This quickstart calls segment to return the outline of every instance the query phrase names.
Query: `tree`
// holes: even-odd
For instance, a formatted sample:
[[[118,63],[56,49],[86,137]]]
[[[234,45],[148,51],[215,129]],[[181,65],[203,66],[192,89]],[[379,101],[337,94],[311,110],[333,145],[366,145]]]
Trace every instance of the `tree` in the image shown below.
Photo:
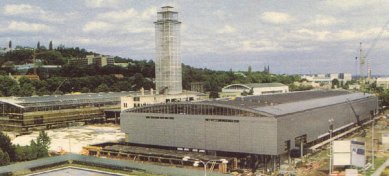
[[[39,50],[40,48],[40,42],[38,41],[36,48],[37,49]]]
[[[332,88],[335,88],[335,85],[337,89],[339,86],[339,80],[337,79],[333,79],[332,82]]]
[[[0,94],[4,96],[11,96],[12,94],[10,92],[10,88],[13,86],[17,85],[17,82],[8,76],[0,76]]]
[[[53,50],[53,45],[51,40],[49,44],[49,49],[50,51]]]
[[[20,86],[16,84],[12,86],[11,86],[9,90],[9,94],[15,96],[19,96],[20,94]]]
[[[48,152],[50,144],[51,144],[51,140],[47,133],[44,131],[40,131],[39,133],[39,137],[38,135],[36,145],[37,153],[37,157],[44,157],[48,156]]]
[[[9,153],[3,152],[0,148],[0,166],[8,165],[10,162],[10,158],[8,154]]]
[[[107,86],[108,85],[103,83],[99,85],[95,90],[95,92],[108,92],[109,91],[109,87]]]
[[[10,50],[12,47],[12,41],[10,40],[8,46]]]
[[[6,135],[0,131],[0,150],[7,154],[11,159],[13,159],[15,155],[15,149],[11,142],[10,137]]]
[[[89,93],[90,91],[90,89],[86,87],[82,87],[80,91],[80,92],[85,93]]]
[[[35,87],[32,87],[34,86],[30,83],[27,83],[23,84],[20,88],[19,95],[22,96],[32,96],[35,92]]]

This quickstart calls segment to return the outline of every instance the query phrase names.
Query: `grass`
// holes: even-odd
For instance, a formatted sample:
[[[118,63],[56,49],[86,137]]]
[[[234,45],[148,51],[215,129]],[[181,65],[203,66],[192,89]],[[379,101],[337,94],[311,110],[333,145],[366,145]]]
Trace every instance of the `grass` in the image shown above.
[[[381,176],[389,176],[389,167],[386,167],[383,173],[381,173]]]
[[[367,175],[369,175],[373,174],[376,170],[377,169],[388,159],[384,157],[378,157],[380,158],[376,158],[375,161],[375,165],[374,169],[370,168],[368,168],[370,169],[366,171]]]

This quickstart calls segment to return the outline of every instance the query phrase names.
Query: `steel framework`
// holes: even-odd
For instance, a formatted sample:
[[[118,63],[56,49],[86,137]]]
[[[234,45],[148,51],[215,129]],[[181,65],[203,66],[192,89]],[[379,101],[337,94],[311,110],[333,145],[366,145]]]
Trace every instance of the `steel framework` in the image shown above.
[[[160,93],[177,94],[182,93],[182,73],[180,53],[180,48],[179,50],[180,42],[179,34],[180,32],[180,26],[181,22],[178,19],[178,13],[171,10],[173,7],[168,6],[164,6],[157,14],[158,17],[156,22],[154,22],[155,26],[156,44],[156,84],[156,88]]]

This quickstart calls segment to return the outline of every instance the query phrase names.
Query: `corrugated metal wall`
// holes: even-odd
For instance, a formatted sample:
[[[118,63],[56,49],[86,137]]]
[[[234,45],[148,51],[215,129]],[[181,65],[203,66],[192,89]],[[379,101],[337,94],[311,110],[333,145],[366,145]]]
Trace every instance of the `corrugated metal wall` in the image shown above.
[[[142,144],[166,146],[192,148],[210,150],[247,153],[270,154],[276,154],[277,131],[276,123],[276,119],[270,118],[244,117],[218,116],[175,115],[150,114],[132,113],[123,113],[121,117],[121,123],[122,131],[128,134],[128,142]],[[153,117],[172,117],[175,119],[160,119],[146,118],[146,116]]]
[[[285,153],[284,149],[285,147],[285,141],[290,140],[291,142],[291,146],[294,147],[295,145],[295,138],[302,135],[307,134],[307,142],[309,142],[318,139],[318,135],[319,136],[323,134],[328,133],[329,127],[329,119],[334,118],[334,130],[348,124],[352,123],[356,123],[356,119],[354,114],[349,104],[345,102],[345,103],[314,109],[302,112],[287,115],[279,117],[277,117],[278,121],[278,153]],[[357,101],[353,101],[352,104],[358,114],[360,114],[360,119],[362,120],[371,118],[370,113],[371,111],[375,111],[377,107],[377,97],[368,97],[370,98]]]
[[[328,132],[330,118],[334,118],[334,129],[357,121],[348,103],[343,103],[286,115],[276,118],[262,117],[264,118],[254,117],[214,116],[189,115],[181,114],[157,114],[133,113],[123,112],[121,115],[121,123],[122,131],[128,134],[128,141],[134,143],[175,147],[180,147],[222,151],[272,155],[284,154],[285,140],[291,140],[291,147],[295,146],[294,142],[296,137],[306,134],[308,142],[316,139],[321,135]],[[370,98],[352,102],[353,106],[360,115],[361,120],[370,118],[370,112],[377,108],[377,97],[370,97]]]

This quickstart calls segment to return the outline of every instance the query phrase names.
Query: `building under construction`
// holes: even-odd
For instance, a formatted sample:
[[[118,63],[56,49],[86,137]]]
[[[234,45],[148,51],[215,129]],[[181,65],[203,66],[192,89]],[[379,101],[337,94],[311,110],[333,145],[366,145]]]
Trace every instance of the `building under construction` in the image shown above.
[[[157,148],[172,148],[177,150],[182,149],[193,152],[204,151],[208,155],[235,157],[239,159],[236,165],[242,168],[252,168],[256,166],[270,166],[274,169],[279,166],[281,158],[293,150],[301,147],[306,148],[316,145],[329,137],[329,128],[333,127],[334,134],[342,133],[372,118],[377,111],[378,105],[377,97],[369,94],[340,91],[322,90],[324,91],[308,91],[280,94],[240,97],[233,99],[223,99],[211,101],[193,102],[183,102],[153,105],[125,110],[121,114],[121,130],[126,133],[126,143]],[[228,168],[234,168],[229,163]]]
[[[180,53],[180,40],[179,36],[181,23],[178,19],[178,13],[172,10],[173,7],[168,6],[164,6],[157,14],[157,21],[153,23],[155,24],[156,44],[156,60],[155,64],[156,80],[156,90],[161,93],[178,94],[182,92],[182,73]]]
[[[91,93],[79,94],[57,95],[30,97],[6,98],[0,100],[0,111],[1,115],[0,120],[0,130],[9,130],[22,132],[26,132],[33,128],[42,128],[40,127],[48,128],[66,125],[66,123],[75,122],[84,122],[104,120],[104,111],[112,109],[120,109],[120,97],[131,94],[131,92],[113,92],[111,93]]]

